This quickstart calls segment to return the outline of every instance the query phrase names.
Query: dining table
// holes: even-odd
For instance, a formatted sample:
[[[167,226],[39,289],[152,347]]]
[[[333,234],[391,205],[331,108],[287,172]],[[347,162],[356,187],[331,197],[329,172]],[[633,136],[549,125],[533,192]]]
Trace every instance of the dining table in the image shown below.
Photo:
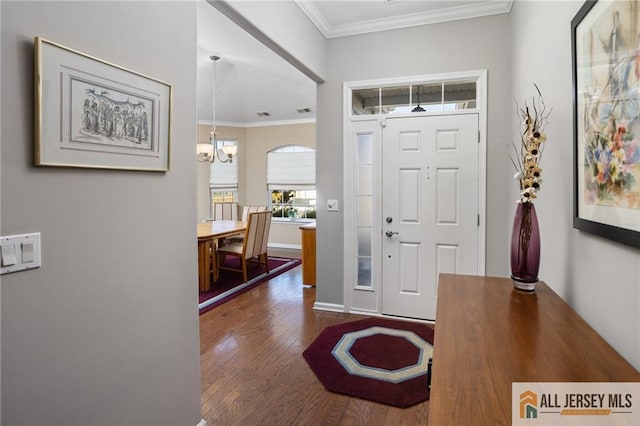
[[[212,277],[214,284],[218,279],[218,273],[214,256],[216,248],[220,240],[231,236],[244,234],[248,222],[229,220],[215,220],[197,224],[198,256],[199,292],[205,292],[211,290],[211,283]]]

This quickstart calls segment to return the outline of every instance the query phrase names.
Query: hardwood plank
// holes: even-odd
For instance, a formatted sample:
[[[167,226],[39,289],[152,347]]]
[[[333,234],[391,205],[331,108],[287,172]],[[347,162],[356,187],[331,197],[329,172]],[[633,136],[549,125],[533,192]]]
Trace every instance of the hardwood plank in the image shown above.
[[[325,390],[302,357],[302,353],[325,327],[362,318],[362,316],[312,310],[316,289],[302,286],[301,267],[297,267],[200,316],[201,366],[201,394],[202,416],[211,425],[349,425],[353,424],[374,425],[405,425],[426,424],[430,404],[426,402],[402,409],[329,392]]]

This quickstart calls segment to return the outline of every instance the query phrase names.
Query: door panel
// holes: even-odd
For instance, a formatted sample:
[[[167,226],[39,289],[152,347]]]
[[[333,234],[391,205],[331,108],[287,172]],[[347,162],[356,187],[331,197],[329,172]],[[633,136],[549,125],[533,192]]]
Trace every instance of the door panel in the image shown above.
[[[414,195],[419,194],[422,178],[420,169],[400,169],[399,172],[400,188],[403,188],[400,192],[400,201],[399,220],[403,223],[418,223],[420,218],[420,199]]]
[[[400,280],[398,281],[400,293],[411,294],[420,294],[420,270],[419,266],[421,245],[412,243],[400,243]]]
[[[459,169],[438,169],[436,179],[436,211],[437,209],[436,220],[437,224],[441,225],[446,224],[456,225],[458,222],[458,206],[459,190],[458,183]]]
[[[437,292],[437,278],[439,273],[457,273],[476,274],[478,270],[477,242],[478,238],[478,118],[477,114],[388,118],[382,133],[383,217],[392,217],[391,223],[383,222],[382,309],[383,314],[434,320]]]
[[[437,260],[436,265],[436,274],[445,273],[449,273],[454,272],[458,270],[458,245],[453,245],[437,244],[436,251]]]

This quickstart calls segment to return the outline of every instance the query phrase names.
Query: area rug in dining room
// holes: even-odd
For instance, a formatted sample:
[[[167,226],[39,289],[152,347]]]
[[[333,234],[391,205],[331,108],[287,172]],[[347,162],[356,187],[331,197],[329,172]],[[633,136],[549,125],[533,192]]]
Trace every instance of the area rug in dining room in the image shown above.
[[[328,391],[365,399],[404,408],[428,400],[429,394],[427,373],[429,359],[431,358],[434,332],[432,326],[424,323],[394,320],[383,318],[368,318],[325,328],[311,345],[304,351],[303,356],[320,381]]]
[[[218,282],[211,284],[211,290],[207,292],[199,292],[199,314],[201,315],[228,301],[242,293],[283,273],[301,264],[301,260],[288,258],[270,256],[268,259],[270,271],[267,274],[265,266],[250,261],[247,265],[248,282],[242,282],[242,273],[233,271],[220,271],[220,276]],[[238,257],[230,258],[226,260],[227,266],[235,268],[240,268],[240,263]]]

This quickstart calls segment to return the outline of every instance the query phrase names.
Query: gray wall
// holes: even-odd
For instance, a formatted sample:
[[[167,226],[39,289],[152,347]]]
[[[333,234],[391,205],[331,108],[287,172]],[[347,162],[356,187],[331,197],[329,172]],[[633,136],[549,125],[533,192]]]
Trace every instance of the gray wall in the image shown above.
[[[512,112],[510,60],[509,14],[489,17],[339,38],[329,40],[328,53],[329,63],[326,82],[318,86],[317,112],[317,162],[318,206],[325,206],[327,198],[342,200],[343,179],[342,144],[342,83],[346,81],[363,80],[484,69],[488,70],[488,98],[487,173],[487,253],[486,274],[491,275],[504,275],[508,273],[507,246],[512,203],[508,196],[512,173],[512,166],[507,156],[507,150]],[[343,212],[335,213],[318,208],[317,258],[319,266],[317,273],[317,302],[333,304],[343,304]]]
[[[542,254],[540,276],[635,367],[640,370],[640,250],[629,247],[574,230],[572,226],[573,210],[572,202],[573,186],[572,168],[573,162],[573,134],[570,23],[583,1],[549,2],[515,1],[512,12],[514,97],[520,100],[529,99],[534,94],[533,83],[537,83],[542,91],[546,102],[553,110],[547,130],[548,139],[542,160],[543,184],[536,205],[541,230]],[[515,126],[512,134],[518,134]]]
[[[195,224],[196,56],[196,6],[194,2],[2,2],[2,57],[1,235],[42,232],[42,268],[2,276],[1,337],[2,423],[40,425],[163,425],[196,425],[200,420],[199,349],[197,302],[197,262]],[[32,167],[33,123],[33,37],[37,35],[173,84],[172,170],[168,173],[42,168]]]

